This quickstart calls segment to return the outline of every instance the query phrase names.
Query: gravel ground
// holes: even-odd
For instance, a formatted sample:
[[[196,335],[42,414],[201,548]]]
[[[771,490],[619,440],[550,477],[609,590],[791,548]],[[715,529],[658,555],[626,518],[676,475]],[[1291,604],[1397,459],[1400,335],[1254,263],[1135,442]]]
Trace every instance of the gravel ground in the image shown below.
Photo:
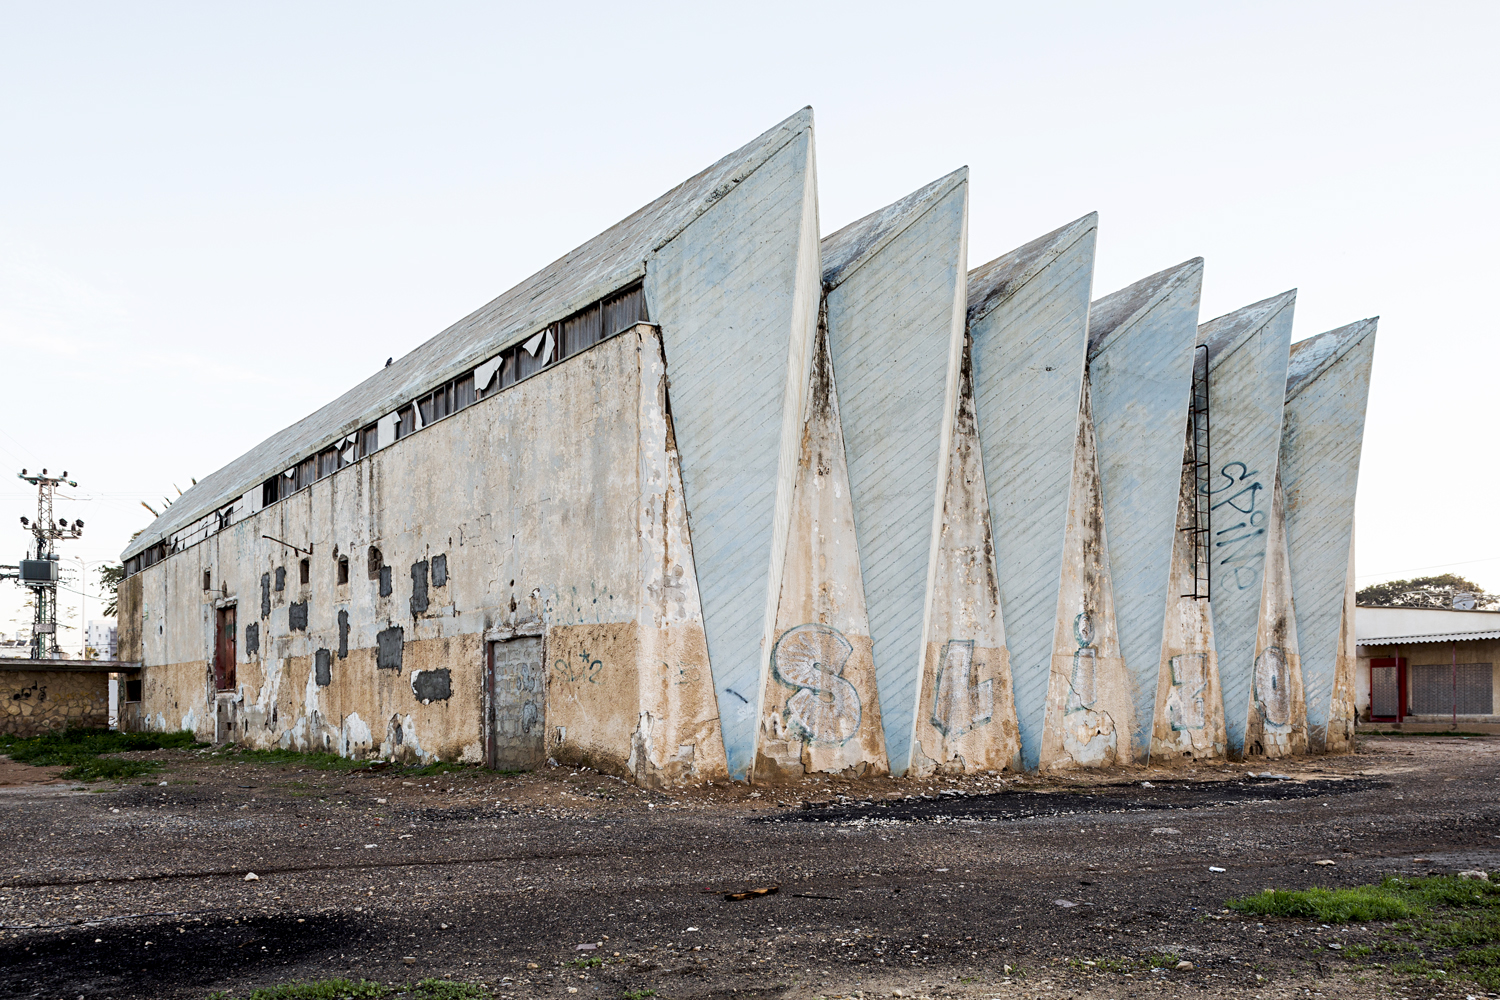
[[[387,771],[322,771],[282,763],[228,763],[204,750],[131,754],[165,761],[164,771],[129,783],[83,786],[0,758],[0,838],[11,845],[0,863],[0,996],[50,998],[194,998],[302,979],[347,976],[396,982],[431,976],[484,984],[498,996],[601,998],[789,997],[1127,997],[1486,996],[1474,986],[1435,984],[1356,965],[1328,946],[1368,940],[1376,928],[1325,928],[1299,921],[1246,922],[1221,910],[1224,899],[1265,889],[1366,884],[1389,874],[1500,868],[1500,739],[1368,738],[1356,754],[1269,764],[1288,778],[1264,777],[1266,762],[1041,778],[1000,775],[924,781],[823,779],[766,788],[727,784],[669,792],[643,791],[609,776],[563,768],[510,776],[474,769],[434,776]],[[729,901],[724,894],[773,886],[776,893]]]

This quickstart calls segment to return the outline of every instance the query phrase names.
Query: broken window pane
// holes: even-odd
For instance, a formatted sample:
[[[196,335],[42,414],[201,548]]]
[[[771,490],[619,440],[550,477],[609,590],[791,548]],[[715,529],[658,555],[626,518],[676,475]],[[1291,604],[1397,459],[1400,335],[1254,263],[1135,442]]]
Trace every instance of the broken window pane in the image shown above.
[[[309,457],[298,464],[295,471],[294,484],[294,492],[311,485],[315,481],[316,467],[316,457]]]
[[[477,398],[483,398],[491,391],[497,390],[500,386],[498,379],[501,369],[505,363],[505,355],[501,355],[475,368],[472,376],[473,384]]]
[[[397,410],[396,439],[398,440],[413,433],[416,428],[416,412],[413,406],[409,405]]]
[[[523,379],[545,367],[553,358],[556,345],[556,340],[553,327],[549,327],[521,344],[518,353],[518,365],[517,380]]]

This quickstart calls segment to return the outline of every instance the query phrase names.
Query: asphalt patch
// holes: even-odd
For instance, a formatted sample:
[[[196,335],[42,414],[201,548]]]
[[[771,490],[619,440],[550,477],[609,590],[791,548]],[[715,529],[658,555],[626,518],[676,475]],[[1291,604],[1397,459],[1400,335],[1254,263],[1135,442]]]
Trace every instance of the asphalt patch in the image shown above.
[[[277,979],[282,968],[309,958],[336,959],[339,953],[366,950],[383,943],[392,934],[381,927],[330,914],[309,914],[300,923],[295,914],[251,917],[238,920],[212,919],[200,923],[189,914],[172,914],[119,926],[74,926],[48,934],[33,934],[24,941],[12,940],[0,949],[0,997],[136,994],[143,982],[161,987],[192,986],[208,993],[220,979],[246,975]]]
[[[1357,793],[1388,787],[1388,783],[1364,778],[1301,781],[1249,778],[1235,781],[1193,782],[1153,782],[1150,788],[1138,783],[1098,786],[1088,792],[1011,790],[984,794],[963,793],[914,796],[889,801],[807,802],[798,810],[754,819],[750,822],[818,822],[841,823],[864,821],[903,822],[1007,822],[1034,818],[1085,814],[1198,809],[1248,802],[1295,800]]]

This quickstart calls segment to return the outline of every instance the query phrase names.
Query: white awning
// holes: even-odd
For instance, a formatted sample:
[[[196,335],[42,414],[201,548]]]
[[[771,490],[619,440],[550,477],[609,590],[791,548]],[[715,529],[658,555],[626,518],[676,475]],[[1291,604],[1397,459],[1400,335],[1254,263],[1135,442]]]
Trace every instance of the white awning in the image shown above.
[[[1500,630],[1444,633],[1381,637],[1364,637],[1356,638],[1356,644],[1362,646],[1455,642],[1500,639]]]

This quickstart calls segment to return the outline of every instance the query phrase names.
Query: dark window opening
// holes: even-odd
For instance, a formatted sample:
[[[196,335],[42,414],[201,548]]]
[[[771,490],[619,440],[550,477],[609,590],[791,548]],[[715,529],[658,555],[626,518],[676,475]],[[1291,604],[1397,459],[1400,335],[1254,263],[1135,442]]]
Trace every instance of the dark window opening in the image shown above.
[[[316,480],[316,455],[299,462],[295,470],[293,489],[294,493],[309,486]]]
[[[416,409],[409,405],[401,408],[397,411],[396,438],[398,440],[413,433],[416,429]]]
[[[347,556],[340,556],[337,561],[337,583],[341,585],[349,583],[349,561]]]
[[[310,559],[304,558],[299,561],[299,582],[304,585],[310,583]]]
[[[275,577],[274,589],[278,592],[285,591],[285,581],[286,577],[285,568],[277,566],[274,571]]]
[[[378,448],[378,426],[373,424],[359,431],[359,438],[357,456],[361,459],[375,452]]]
[[[140,679],[127,679],[125,682],[125,702],[140,702],[142,699],[142,693],[143,681]]]
[[[374,580],[378,579],[380,570],[383,564],[383,556],[380,550],[374,546],[370,546],[368,550],[367,563],[367,568],[369,579]]]
[[[329,448],[319,453],[317,457],[317,478],[321,479],[330,475],[342,466],[340,454],[337,448]]]
[[[209,570],[203,570],[203,591],[209,591],[212,589],[211,582],[211,574]]]

